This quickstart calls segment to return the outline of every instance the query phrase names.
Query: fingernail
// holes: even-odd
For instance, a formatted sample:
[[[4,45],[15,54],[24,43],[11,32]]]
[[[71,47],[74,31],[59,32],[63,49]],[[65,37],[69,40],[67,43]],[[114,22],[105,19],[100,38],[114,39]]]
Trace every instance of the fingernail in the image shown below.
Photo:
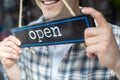
[[[21,42],[19,40],[18,45],[21,45]]]
[[[87,9],[87,7],[83,7],[82,9],[81,7],[81,11],[84,15],[86,13]]]
[[[83,12],[83,8],[85,7],[80,7],[80,13],[83,14],[85,14]]]

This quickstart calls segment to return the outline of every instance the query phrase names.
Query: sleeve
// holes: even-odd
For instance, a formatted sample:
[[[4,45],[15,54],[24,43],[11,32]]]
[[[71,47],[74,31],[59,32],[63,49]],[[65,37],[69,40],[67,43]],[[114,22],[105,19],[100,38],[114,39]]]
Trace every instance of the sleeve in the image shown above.
[[[4,73],[4,80],[8,80],[8,78],[5,72]]]
[[[19,60],[19,67],[21,74],[21,79],[19,80],[26,80],[26,76],[25,67],[24,62],[25,64],[24,60],[25,62],[25,57],[24,56],[25,50],[23,50],[23,52],[20,57]]]
[[[111,75],[111,79],[109,80],[119,80],[119,79],[113,70],[111,70],[110,75]]]
[[[120,50],[120,27],[116,25],[112,25],[113,32],[117,43]]]
[[[20,68],[21,76],[20,80],[26,80],[26,76],[24,68],[24,65],[21,63],[19,63]]]
[[[0,80],[4,80],[3,74],[4,73],[0,71]]]
[[[3,67],[1,61],[0,62],[0,80],[4,80],[3,71]]]

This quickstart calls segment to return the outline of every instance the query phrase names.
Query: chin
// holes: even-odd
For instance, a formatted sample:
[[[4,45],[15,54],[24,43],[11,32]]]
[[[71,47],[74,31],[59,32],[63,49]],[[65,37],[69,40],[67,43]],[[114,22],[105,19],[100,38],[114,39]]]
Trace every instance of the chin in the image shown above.
[[[61,9],[60,11],[56,11],[55,13],[55,11],[51,11],[46,13],[43,13],[45,18],[45,19],[50,20],[55,20],[63,18],[64,15],[61,13]]]

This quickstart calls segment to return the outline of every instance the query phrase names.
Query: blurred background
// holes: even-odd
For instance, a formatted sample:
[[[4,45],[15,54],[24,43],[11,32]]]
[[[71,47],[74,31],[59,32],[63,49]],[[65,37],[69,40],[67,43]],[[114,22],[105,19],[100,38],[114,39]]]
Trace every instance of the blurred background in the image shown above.
[[[19,12],[19,0],[0,0],[0,41],[2,40],[9,35],[10,35],[10,29],[13,28],[14,28],[18,26]],[[82,6],[89,6],[95,8],[103,13],[106,18],[110,23],[115,24],[119,26],[120,26],[120,0],[79,0],[81,1],[80,4]],[[23,0],[23,19],[22,17],[23,22],[22,25],[26,25],[30,22],[37,19],[42,15],[41,12],[35,3],[35,0]],[[2,78],[2,74],[0,74],[0,80],[5,80]],[[3,69],[0,68],[0,73],[3,72]],[[2,66],[1,64],[0,67]]]

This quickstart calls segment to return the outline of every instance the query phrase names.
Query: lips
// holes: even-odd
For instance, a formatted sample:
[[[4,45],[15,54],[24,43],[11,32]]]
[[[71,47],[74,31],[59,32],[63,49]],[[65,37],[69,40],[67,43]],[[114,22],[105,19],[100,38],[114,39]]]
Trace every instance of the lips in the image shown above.
[[[58,2],[60,0],[41,0],[42,3],[46,5],[54,4]]]

